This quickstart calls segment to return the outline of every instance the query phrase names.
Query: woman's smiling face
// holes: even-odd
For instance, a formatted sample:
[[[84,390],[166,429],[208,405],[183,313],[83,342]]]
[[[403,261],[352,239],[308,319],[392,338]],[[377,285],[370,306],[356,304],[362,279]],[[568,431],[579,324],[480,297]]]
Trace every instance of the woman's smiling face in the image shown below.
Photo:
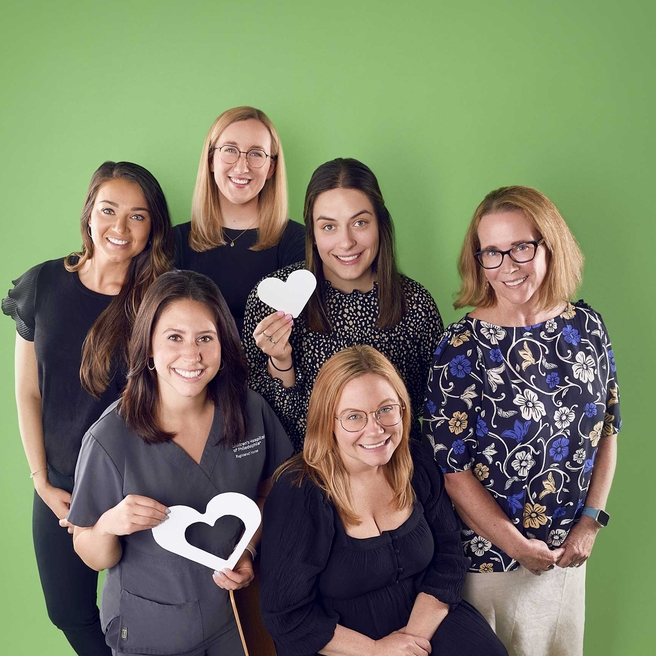
[[[530,311],[539,301],[539,292],[547,274],[548,264],[546,246],[539,245],[533,260],[521,264],[513,261],[509,255],[504,255],[501,267],[484,270],[488,282],[496,294],[496,307],[518,306]],[[481,218],[478,228],[478,236],[481,250],[492,250],[503,251],[508,250],[521,243],[540,240],[541,236],[522,210],[516,210],[485,215]]]
[[[242,121],[238,121],[228,126],[218,137],[213,145],[215,149],[210,160],[210,169],[213,173],[214,179],[218,189],[221,202],[226,202],[237,205],[257,204],[259,195],[267,180],[273,175],[275,168],[275,163],[271,158],[271,135],[267,127],[257,119],[250,119]],[[256,168],[249,165],[245,153],[252,149],[259,149],[265,151],[269,156],[261,167]],[[221,160],[221,153],[218,149],[224,146],[231,146],[242,152],[237,161],[231,165]]]
[[[386,465],[389,461],[401,440],[403,431],[403,422],[399,421],[395,426],[382,426],[372,413],[378,410],[384,412],[391,404],[402,404],[391,384],[380,375],[368,373],[351,380],[344,386],[336,408],[335,417],[348,417],[349,413],[356,414],[366,413],[367,419],[365,427],[356,432],[350,432],[344,429],[339,419],[335,419],[334,435],[341,458],[347,470],[353,473]]]
[[[366,194],[359,190],[343,188],[336,188],[322,193],[316,198],[313,208],[314,236],[316,246],[323,265],[323,271],[326,278],[335,288],[348,293],[354,290],[367,291],[372,288],[374,280],[373,263],[378,254],[379,244],[378,221],[372,204]]]
[[[221,364],[221,346],[214,317],[209,308],[200,302],[189,299],[173,301],[163,310],[154,328],[151,344],[151,355],[156,371],[161,402],[176,401],[181,397],[193,398],[206,393],[206,387],[218,372]]]

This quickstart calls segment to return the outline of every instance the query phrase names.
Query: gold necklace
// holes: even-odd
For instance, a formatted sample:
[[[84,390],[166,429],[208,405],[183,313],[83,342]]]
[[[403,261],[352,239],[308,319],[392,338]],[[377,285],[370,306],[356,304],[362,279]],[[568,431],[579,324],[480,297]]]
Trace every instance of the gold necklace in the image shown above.
[[[224,229],[223,233],[226,238],[230,243],[230,248],[234,247],[235,243],[244,233],[253,228],[260,218],[258,217],[255,222],[248,227],[233,239],[226,234],[225,230]]]

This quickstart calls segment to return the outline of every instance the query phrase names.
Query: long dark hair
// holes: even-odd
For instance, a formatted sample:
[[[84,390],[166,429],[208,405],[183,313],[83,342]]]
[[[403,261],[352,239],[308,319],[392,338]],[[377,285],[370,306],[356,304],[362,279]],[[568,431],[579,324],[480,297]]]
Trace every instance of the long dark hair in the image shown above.
[[[151,229],[147,246],[130,263],[120,292],[100,315],[89,331],[83,347],[80,377],[82,388],[98,399],[108,386],[113,374],[112,368],[112,357],[115,353],[127,361],[127,346],[131,330],[140,304],[148,288],[157,277],[171,268],[173,256],[172,226],[165,196],[158,182],[148,170],[134,163],[105,161],[93,174],[82,211],[80,224],[82,239],[82,250],[68,256],[65,261],[67,271],[79,271],[94,254],[94,246],[89,230],[89,220],[100,188],[104,183],[113,179],[122,179],[137,184],[143,192],[151,218]]]
[[[331,327],[326,306],[324,276],[322,262],[315,242],[313,214],[314,203],[319,195],[327,191],[338,188],[355,189],[365,194],[373,206],[379,230],[379,247],[378,252],[372,264],[373,271],[377,274],[379,313],[376,326],[380,329],[388,329],[397,325],[407,310],[407,304],[396,262],[393,221],[386,207],[376,176],[366,165],[353,158],[338,158],[320,165],[313,173],[306,192],[304,210],[304,218],[306,229],[306,266],[315,276],[319,283],[307,306],[307,316],[309,329],[316,332],[329,332]]]
[[[129,346],[129,367],[128,382],[118,407],[129,428],[147,442],[158,443],[171,441],[175,435],[162,429],[157,420],[159,394],[156,370],[152,371],[147,367],[154,328],[164,309],[176,301],[188,299],[200,302],[208,308],[213,314],[221,347],[221,368],[207,386],[207,398],[217,407],[222,419],[222,431],[220,439],[228,448],[244,440],[246,432],[246,413],[248,369],[236,326],[225,301],[216,284],[206,276],[195,272],[174,270],[160,276],[150,287],[145,296],[136,318]]]

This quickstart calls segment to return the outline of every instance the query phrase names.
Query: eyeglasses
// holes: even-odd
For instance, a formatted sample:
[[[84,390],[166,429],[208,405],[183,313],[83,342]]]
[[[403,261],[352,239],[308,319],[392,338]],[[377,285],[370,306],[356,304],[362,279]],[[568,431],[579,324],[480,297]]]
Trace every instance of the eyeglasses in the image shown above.
[[[210,155],[218,151],[222,161],[228,164],[234,164],[238,161],[241,154],[246,155],[246,160],[249,167],[254,168],[261,168],[269,157],[275,162],[278,156],[269,155],[262,149],[254,148],[247,151],[242,151],[233,145],[224,145],[219,147],[212,147]]]
[[[503,251],[499,250],[483,250],[475,252],[474,255],[478,263],[485,269],[492,269],[499,268],[502,264],[506,254],[515,262],[521,264],[530,262],[534,259],[537,251],[537,247],[544,242],[544,238],[543,240],[522,242],[517,244],[508,250]]]
[[[339,421],[343,429],[349,432],[358,432],[364,429],[368,422],[368,416],[373,415],[376,421],[383,427],[391,427],[398,424],[401,420],[403,415],[404,406],[397,404],[387,404],[369,413],[357,410],[347,410],[335,419]]]

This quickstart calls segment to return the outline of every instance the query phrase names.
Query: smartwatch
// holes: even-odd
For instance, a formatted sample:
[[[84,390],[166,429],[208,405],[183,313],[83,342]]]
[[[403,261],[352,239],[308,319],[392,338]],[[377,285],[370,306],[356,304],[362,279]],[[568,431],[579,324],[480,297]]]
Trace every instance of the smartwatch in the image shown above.
[[[610,518],[610,516],[606,511],[599,509],[593,508],[585,505],[582,511],[582,515],[587,515],[591,517],[599,524],[603,527],[607,526]]]

